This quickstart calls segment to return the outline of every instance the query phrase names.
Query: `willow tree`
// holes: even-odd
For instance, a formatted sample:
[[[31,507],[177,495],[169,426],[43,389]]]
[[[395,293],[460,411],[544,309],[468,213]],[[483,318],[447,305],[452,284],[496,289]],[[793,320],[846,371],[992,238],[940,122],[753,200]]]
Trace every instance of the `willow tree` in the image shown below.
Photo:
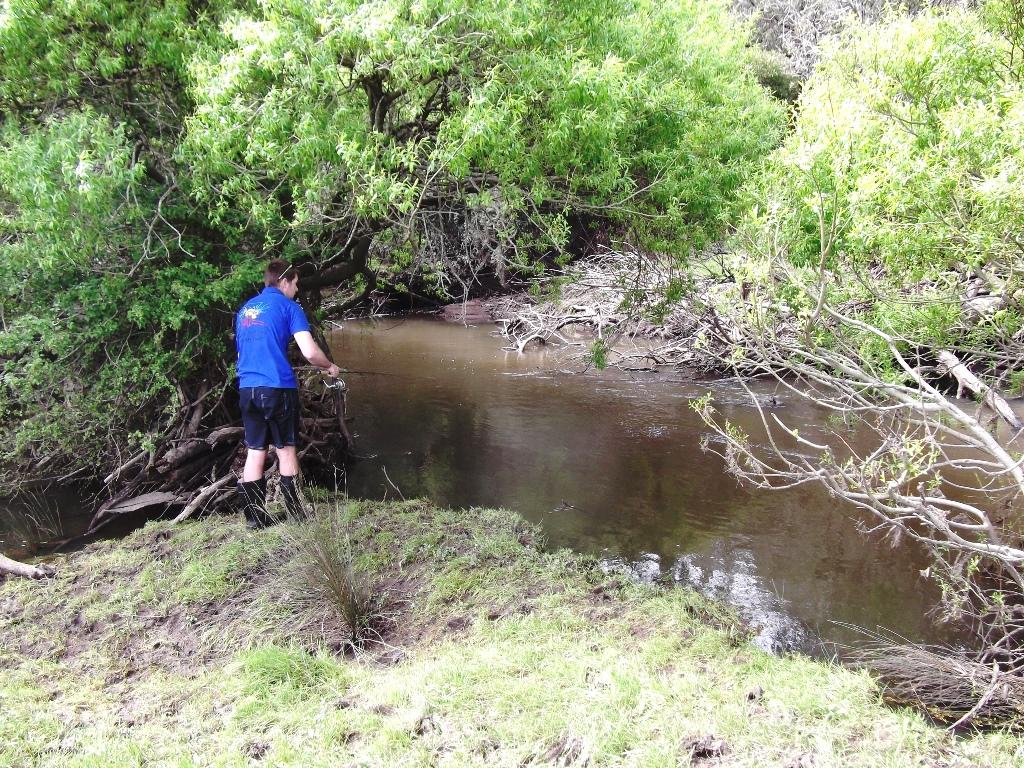
[[[698,246],[727,222],[737,186],[754,159],[777,141],[780,113],[750,76],[745,36],[719,3],[534,0],[530,2],[443,0],[369,3],[284,0],[264,0],[255,16],[237,18],[227,30],[233,46],[222,56],[197,62],[194,72],[196,110],[184,145],[204,198],[225,225],[247,231],[254,226],[266,233],[268,246],[309,261],[319,272],[313,287],[357,274],[367,287],[382,275],[401,288],[413,274],[440,294],[467,295],[477,274],[534,269],[540,257],[564,253],[574,230],[596,221],[627,224],[642,238],[683,251]]]
[[[230,317],[270,254],[300,263],[308,308],[321,307],[320,289],[342,286],[360,293],[381,282],[400,290],[414,280],[437,295],[465,295],[481,270],[502,276],[566,253],[572,234],[595,222],[630,230],[644,242],[686,253],[722,230],[733,208],[736,189],[754,160],[777,141],[781,112],[748,73],[745,32],[732,24],[722,3],[586,2],[340,2],[283,0],[191,4],[179,2],[64,3],[10,0],[0,10],[0,235],[3,239],[0,417],[5,464],[56,475],[107,473],[116,498],[154,490],[182,505],[228,479],[232,431]]]
[[[189,195],[189,169],[176,157],[186,116],[194,109],[187,91],[188,63],[200,49],[212,55],[218,44],[220,23],[233,9],[230,3],[191,4],[173,1],[68,3],[43,0],[14,0],[0,4],[0,316],[0,444],[5,471],[0,487],[15,487],[29,479],[100,476],[124,461],[128,451],[159,450],[193,424],[201,398],[207,416],[226,376],[227,324],[218,315],[252,278],[233,266],[244,262]]]

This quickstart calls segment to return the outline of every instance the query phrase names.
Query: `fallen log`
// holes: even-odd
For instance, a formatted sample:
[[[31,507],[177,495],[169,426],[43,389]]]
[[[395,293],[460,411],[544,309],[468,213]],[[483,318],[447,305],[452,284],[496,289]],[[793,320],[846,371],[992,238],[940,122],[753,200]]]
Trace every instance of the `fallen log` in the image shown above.
[[[982,397],[982,402],[990,408],[1014,429],[1019,430],[1024,428],[1020,420],[1005,399],[995,390],[982,382],[951,352],[947,350],[940,350],[937,355],[938,363],[951,375],[958,381],[958,397],[964,389]]]
[[[158,506],[165,507],[184,503],[176,493],[168,491],[154,491],[133,496],[128,493],[117,496],[101,505],[94,515],[85,533],[92,533],[111,519],[118,515],[141,510],[146,508]]]
[[[186,520],[227,485],[236,481],[234,473],[229,473],[202,489],[185,507],[172,521],[178,523]]]
[[[155,506],[168,506],[183,503],[177,493],[166,491],[156,491],[147,493],[122,501],[110,506],[105,509],[105,515],[123,514]]]
[[[207,440],[197,439],[191,439],[167,451],[157,463],[157,471],[163,475],[184,464],[195,457],[210,451],[210,445]]]
[[[10,574],[16,576],[27,578],[36,579],[51,577],[55,575],[56,571],[53,567],[45,564],[35,565],[31,565],[19,562],[0,554],[0,574]]]
[[[325,427],[332,427],[337,426],[337,421],[336,417],[331,416],[329,417],[302,417],[301,422],[302,429],[307,429]],[[346,419],[349,421],[352,419]]]
[[[208,448],[204,451],[180,463],[173,469],[165,475],[165,480],[179,490],[190,486],[198,476],[200,483],[207,477],[220,475],[216,470],[231,448],[226,444],[221,444],[213,449]]]
[[[241,439],[244,434],[244,427],[229,426],[217,429],[211,432],[205,439],[208,445],[214,446],[219,443],[235,439]]]

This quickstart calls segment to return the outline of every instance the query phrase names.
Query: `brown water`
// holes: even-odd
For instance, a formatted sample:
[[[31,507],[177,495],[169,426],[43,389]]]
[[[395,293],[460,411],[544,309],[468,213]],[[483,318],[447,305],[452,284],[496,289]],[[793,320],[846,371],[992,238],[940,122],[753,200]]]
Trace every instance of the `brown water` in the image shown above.
[[[840,643],[862,642],[864,638],[836,621],[869,628],[884,627],[916,642],[948,639],[925,616],[935,597],[935,588],[918,574],[928,563],[906,547],[895,550],[856,531],[853,512],[813,487],[787,492],[748,491],[724,472],[721,459],[700,450],[698,441],[705,428],[688,403],[711,390],[722,414],[756,434],[757,413],[736,383],[683,381],[678,373],[568,372],[564,352],[550,346],[520,354],[504,351],[494,326],[466,327],[429,318],[349,322],[331,336],[335,358],[345,368],[358,453],[372,457],[350,465],[344,480],[352,497],[424,497],[450,507],[509,507],[542,526],[551,545],[599,555],[608,568],[627,567],[642,578],[666,578],[690,585],[735,604],[759,633],[757,643],[774,650],[813,649],[817,637]],[[783,401],[781,413],[810,440],[827,435],[823,415],[804,404]]]

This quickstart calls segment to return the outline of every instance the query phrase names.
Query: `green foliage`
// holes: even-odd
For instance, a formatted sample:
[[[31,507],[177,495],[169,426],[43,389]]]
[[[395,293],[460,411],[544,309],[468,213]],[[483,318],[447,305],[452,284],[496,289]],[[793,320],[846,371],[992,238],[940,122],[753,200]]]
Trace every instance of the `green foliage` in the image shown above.
[[[435,0],[413,4],[263,0],[257,13],[230,24],[231,49],[219,58],[200,59],[193,68],[197,106],[184,148],[200,182],[201,194],[225,221],[260,224],[273,240],[296,233],[328,250],[345,241],[353,226],[374,230],[397,230],[395,246],[428,271],[449,253],[437,244],[452,234],[435,220],[447,213],[484,230],[480,244],[503,247],[525,267],[524,252],[564,248],[567,216],[586,209],[624,218],[635,209],[656,216],[647,230],[650,237],[687,236],[695,245],[726,223],[737,186],[754,157],[775,144],[781,113],[750,76],[744,36],[731,22],[721,3],[588,2]]]
[[[1012,46],[974,12],[929,12],[914,18],[893,16],[881,25],[855,27],[826,50],[819,70],[802,91],[795,131],[765,165],[751,196],[752,209],[740,231],[747,249],[758,254],[746,271],[766,286],[774,268],[764,269],[764,260],[786,266],[787,302],[811,318],[816,301],[806,291],[824,286],[831,306],[853,306],[863,319],[905,337],[911,345],[938,346],[957,343],[982,349],[1008,342],[1022,326],[1020,306],[1013,301],[1000,313],[971,318],[960,309],[966,280],[976,268],[989,271],[1011,296],[1019,283],[1019,227],[1024,214],[1024,90],[1010,63]]]
[[[592,343],[589,352],[589,360],[598,370],[602,370],[606,368],[608,364],[608,356],[610,349],[605,339],[601,338],[597,338]]]
[[[1009,57],[1006,62],[1008,71],[1019,80],[1024,72],[1024,2],[1020,0],[985,0],[981,5],[983,17],[988,27],[1002,35],[1010,47]]]
[[[263,694],[275,686],[291,686],[302,691],[308,691],[329,681],[337,681],[343,679],[340,669],[329,660],[315,657],[303,649],[295,648],[284,648],[273,645],[263,645],[241,653],[238,660],[245,682],[245,689],[247,693],[258,695]]]
[[[0,276],[0,303],[4,320],[0,341],[3,388],[0,392],[0,419],[17,421],[17,436],[5,444],[19,451],[44,454],[62,447],[73,433],[79,449],[101,448],[112,425],[150,427],[148,422],[137,423],[130,417],[156,398],[166,401],[176,382],[188,377],[211,356],[222,356],[225,342],[220,325],[204,329],[196,322],[202,313],[237,295],[240,281],[206,260],[178,249],[198,246],[192,241],[170,249],[165,223],[154,219],[155,192],[145,184],[143,165],[135,161],[123,127],[86,108],[23,133],[10,123],[0,135],[0,177],[5,215],[0,220],[0,242],[5,268]]]
[[[0,101],[30,111],[63,104],[69,99],[92,99],[99,86],[106,86],[106,103],[112,105],[118,95],[117,86],[130,80],[135,82],[134,96],[143,101],[178,78],[193,42],[194,28],[203,29],[215,10],[196,12],[186,3],[174,0],[163,2],[151,0],[87,0],[71,3],[48,0],[9,0],[0,7],[0,85]],[[216,9],[219,4],[213,2],[206,7]]]
[[[209,313],[235,301],[254,276],[208,227],[204,213],[189,202],[184,172],[171,158],[188,101],[184,89],[185,61],[201,43],[209,47],[219,34],[212,21],[225,7],[213,3],[198,15],[181,2],[56,3],[22,0],[4,4],[0,17],[0,225],[0,435],[5,460],[61,458],[64,469],[103,466],[108,456],[140,444],[175,413],[180,385],[187,398],[195,391],[189,380],[222,365],[226,347],[225,321]]]

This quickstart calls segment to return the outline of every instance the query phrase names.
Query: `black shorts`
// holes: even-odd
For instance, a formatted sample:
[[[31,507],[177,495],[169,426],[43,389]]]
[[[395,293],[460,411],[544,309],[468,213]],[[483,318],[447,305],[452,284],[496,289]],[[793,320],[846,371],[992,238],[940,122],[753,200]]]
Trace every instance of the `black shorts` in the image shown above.
[[[246,445],[249,449],[262,451],[268,449],[268,436],[273,445],[278,448],[296,445],[298,430],[299,409],[298,390],[294,388],[246,387],[240,389],[240,404]]]

